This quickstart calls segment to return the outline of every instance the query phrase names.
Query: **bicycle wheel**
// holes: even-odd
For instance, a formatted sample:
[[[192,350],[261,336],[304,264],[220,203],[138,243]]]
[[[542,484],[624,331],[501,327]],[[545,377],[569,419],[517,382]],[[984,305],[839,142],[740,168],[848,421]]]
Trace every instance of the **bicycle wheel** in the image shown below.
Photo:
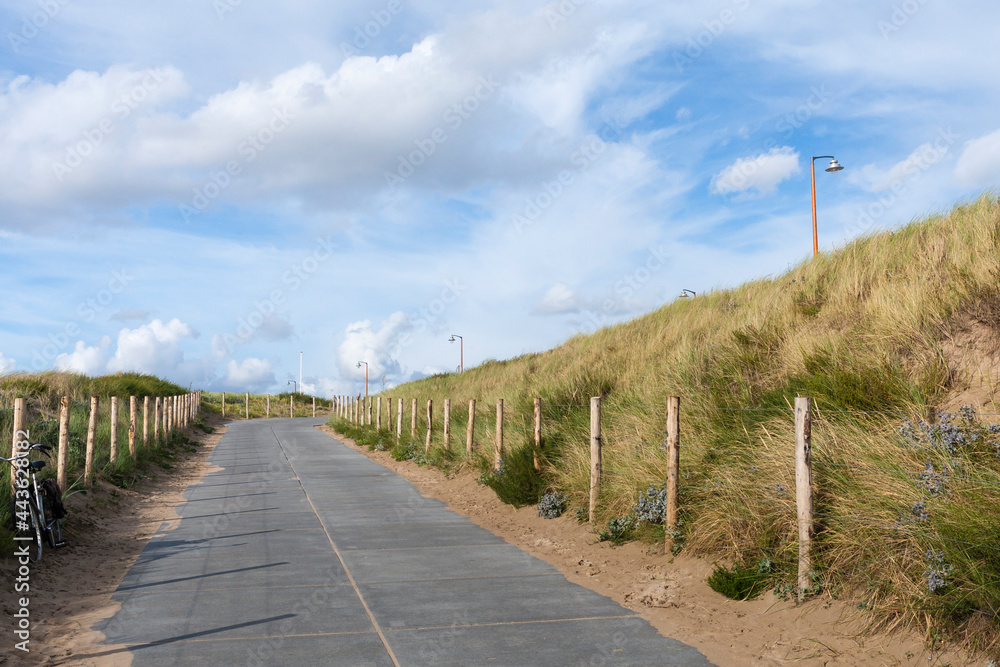
[[[35,505],[34,501],[29,501],[28,507],[34,534],[35,550],[35,556],[31,559],[36,562],[41,560],[42,554],[42,524],[38,509]]]
[[[43,528],[50,546],[54,549],[62,546],[61,529],[59,520],[55,519],[52,508],[52,502],[50,498],[47,494],[43,493],[43,508],[44,520],[48,525]]]

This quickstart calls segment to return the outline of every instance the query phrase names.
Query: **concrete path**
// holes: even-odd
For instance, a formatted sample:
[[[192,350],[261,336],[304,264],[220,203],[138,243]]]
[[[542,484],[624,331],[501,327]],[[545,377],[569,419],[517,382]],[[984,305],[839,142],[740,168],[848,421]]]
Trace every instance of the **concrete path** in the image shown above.
[[[99,625],[107,644],[124,644],[133,655],[133,665],[343,665],[348,666],[445,665],[710,665],[698,651],[677,641],[661,637],[645,620],[609,599],[567,581],[557,570],[420,494],[411,483],[313,428],[318,419],[275,419],[233,423],[209,459],[222,469],[187,489],[178,527],[156,533],[113,596],[123,606],[113,618]]]

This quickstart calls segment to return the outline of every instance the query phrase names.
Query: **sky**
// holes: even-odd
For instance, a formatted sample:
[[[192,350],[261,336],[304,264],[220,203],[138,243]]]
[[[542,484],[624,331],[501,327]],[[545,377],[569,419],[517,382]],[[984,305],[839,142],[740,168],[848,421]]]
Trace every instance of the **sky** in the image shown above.
[[[1000,7],[995,2],[751,0],[680,2],[601,0],[522,1],[290,0],[152,0],[140,4],[106,0],[1,0],[0,5],[0,372],[64,369],[93,375],[137,370],[208,391],[276,393],[298,386],[305,391],[326,397],[364,391],[366,361],[372,392],[431,374],[457,370],[463,345],[465,366],[552,348],[568,338],[652,311],[689,290],[699,293],[782,272],[812,256],[811,158],[834,155],[845,170],[827,174],[828,158],[815,161],[820,250],[831,250],[853,239],[969,200],[1000,184]]]

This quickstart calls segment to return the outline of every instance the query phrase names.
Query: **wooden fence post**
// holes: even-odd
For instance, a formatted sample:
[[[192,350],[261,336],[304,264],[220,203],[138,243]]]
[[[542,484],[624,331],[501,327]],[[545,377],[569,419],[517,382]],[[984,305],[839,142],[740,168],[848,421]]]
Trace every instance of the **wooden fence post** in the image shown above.
[[[392,400],[389,396],[386,399],[386,405],[387,415],[386,422],[387,430],[391,432],[393,427],[392,412]]]
[[[290,418],[294,418],[294,393],[290,395]]]
[[[601,414],[601,397],[591,397],[591,473],[589,507],[589,520],[592,525],[595,520],[595,513],[600,493],[602,470]]]
[[[397,440],[401,439],[402,429],[403,407],[403,399],[399,397],[397,405],[397,417],[396,430]]]
[[[445,449],[450,449],[451,429],[451,399],[444,399],[444,424],[443,428],[444,432],[444,445]]]
[[[266,418],[269,418],[270,410],[270,396],[268,393],[266,396]]]
[[[376,430],[381,430],[382,426],[382,397],[381,395],[377,397],[377,413]]]
[[[111,422],[110,441],[110,461],[113,465],[116,462],[118,453],[118,396],[112,396],[110,400],[110,418]]]
[[[411,412],[411,438],[416,438],[417,416],[417,399],[413,397],[412,401]]]
[[[63,396],[60,401],[60,410],[59,435],[57,457],[57,483],[64,494],[67,490],[68,442],[70,419],[71,402],[69,396]]]
[[[795,457],[796,479],[796,493],[799,541],[798,578],[798,596],[800,601],[804,599],[806,592],[811,586],[810,574],[812,570],[810,549],[813,524],[812,474],[811,457],[811,412],[812,398],[798,397],[795,400],[795,426],[796,442]]]
[[[16,398],[14,406],[13,424],[10,457],[15,457],[22,453],[27,453],[30,443],[26,427],[27,423],[27,403],[25,398]],[[17,466],[10,466],[10,481],[12,505],[13,507],[17,488]]]
[[[312,417],[315,418],[316,416],[316,398],[314,395],[312,398]]]
[[[496,405],[495,449],[494,466],[494,470],[500,469],[504,452],[503,431],[503,422],[504,400],[498,397]]]
[[[473,440],[475,416],[476,399],[470,399],[469,404],[466,445],[466,453],[471,454],[473,450]]]
[[[533,459],[534,467],[537,472],[541,472],[541,398],[536,397],[534,400],[534,425],[533,429],[534,443]]]
[[[679,466],[679,413],[680,397],[670,396],[667,401],[666,422],[667,430],[666,439],[667,461],[666,498],[666,547],[668,551],[673,545],[672,533],[677,529]]]
[[[143,407],[143,443],[144,449],[148,449],[149,445],[149,429],[150,397],[148,396],[144,396]]]
[[[129,451],[131,457],[134,461],[136,457],[137,414],[137,396],[130,396],[129,402],[130,424],[128,439]]]
[[[84,479],[86,488],[91,488],[92,482],[93,467],[95,452],[95,445],[99,404],[99,396],[91,396],[91,402],[85,456],[85,464]]]
[[[153,437],[154,444],[158,445],[160,437],[161,419],[161,398],[157,396],[154,401]]]
[[[428,399],[427,403],[426,428],[425,453],[429,452],[432,434],[432,426],[433,404],[432,399]]]

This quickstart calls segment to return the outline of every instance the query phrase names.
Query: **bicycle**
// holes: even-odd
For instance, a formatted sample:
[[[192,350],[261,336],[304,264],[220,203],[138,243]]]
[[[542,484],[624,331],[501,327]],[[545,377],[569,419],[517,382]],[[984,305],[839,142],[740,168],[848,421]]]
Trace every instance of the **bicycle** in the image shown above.
[[[46,462],[42,460],[27,461],[31,451],[37,449],[47,457],[51,459],[50,446],[42,444],[32,444],[27,451],[10,458],[0,457],[0,460],[10,463],[16,480],[15,503],[15,519],[16,527],[20,533],[29,530],[29,523],[34,534],[35,556],[31,559],[36,562],[42,558],[43,533],[51,548],[66,546],[61,534],[59,519],[55,517],[54,504],[57,499],[53,498],[52,493],[40,488],[36,472],[45,467]],[[25,478],[17,479],[18,468],[28,468],[27,484],[22,486],[21,481]]]

